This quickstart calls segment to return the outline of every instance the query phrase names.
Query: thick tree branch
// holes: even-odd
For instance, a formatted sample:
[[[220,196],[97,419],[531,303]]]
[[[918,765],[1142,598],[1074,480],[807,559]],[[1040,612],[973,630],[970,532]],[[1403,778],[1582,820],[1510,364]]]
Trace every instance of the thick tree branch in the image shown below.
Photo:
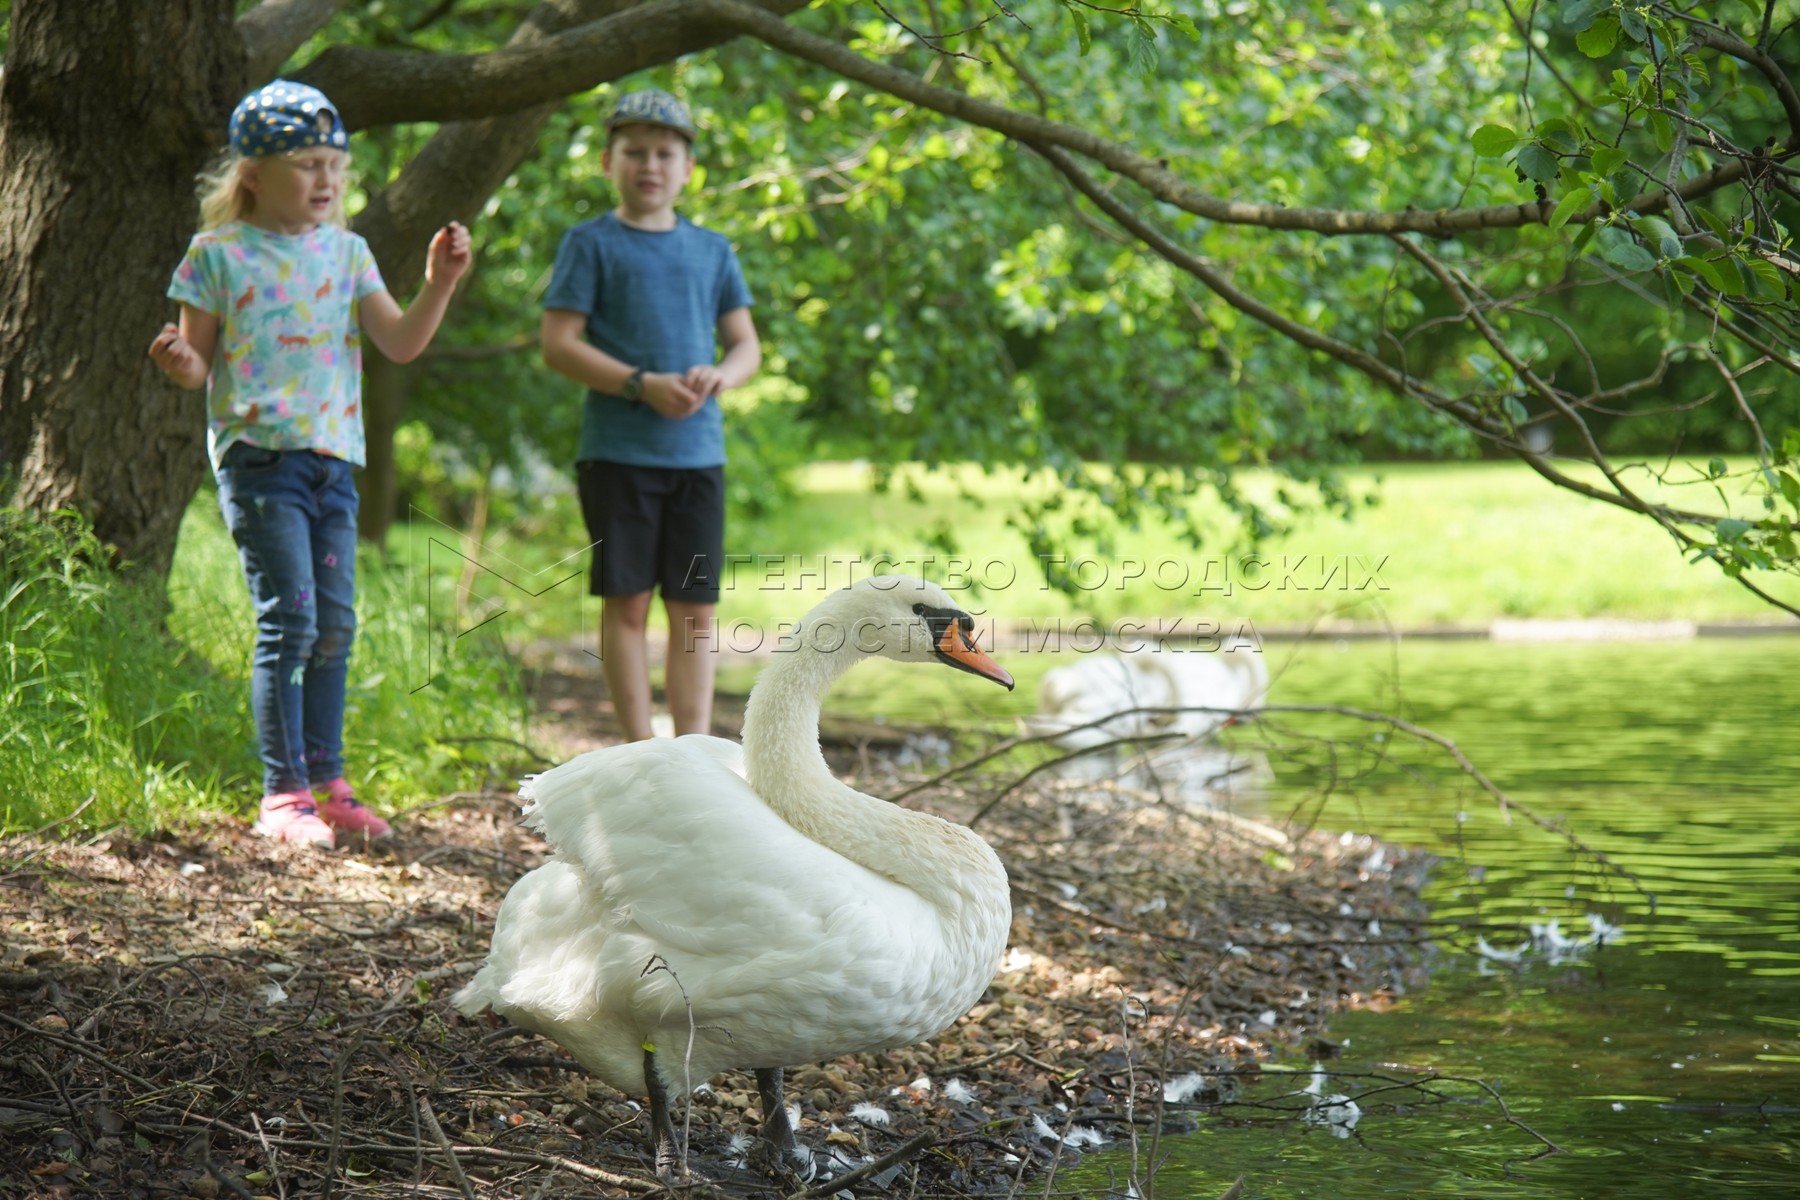
[[[1752,65],[1766,78],[1778,96],[1789,123],[1787,152],[1800,151],[1800,96],[1787,72],[1763,49],[1742,42],[1720,31],[1704,26],[1696,26],[1690,31],[1694,44],[1718,50]]]
[[[344,5],[347,0],[265,0],[236,20],[236,27],[243,41],[247,57],[246,78],[249,87],[255,88],[275,77],[282,64],[310,37],[326,24]]]
[[[559,100],[643,68],[733,40],[739,33],[737,26],[720,21],[701,0],[656,0],[541,38],[524,41],[515,38],[500,49],[478,54],[430,54],[335,45],[293,76],[331,95],[351,130],[412,121],[464,121],[507,115]],[[739,6],[781,25],[780,15],[802,9],[808,0],[765,0],[766,7]]]
[[[657,0],[528,44],[515,43],[481,55],[437,55],[336,46],[294,76],[331,94],[351,128],[421,120],[454,121],[496,116],[551,102],[649,65],[729,41],[736,31],[755,37],[780,50],[916,104],[1023,141],[1072,149],[1135,181],[1160,200],[1217,222],[1338,235],[1421,232],[1444,236],[1485,228],[1512,228],[1545,222],[1555,207],[1548,201],[1464,209],[1372,211],[1288,207],[1223,199],[1186,182],[1159,161],[1089,131],[928,83],[916,75],[866,59],[836,42],[790,26],[782,17],[804,6],[805,0],[765,0],[761,5],[734,0]],[[1747,165],[1734,159],[1681,183],[1676,196],[1689,201],[1743,178]],[[1644,215],[1668,208],[1672,198],[1659,187],[1627,200],[1623,206]],[[1602,213],[1598,204],[1575,223],[1593,219]]]
[[[535,146],[546,120],[564,97],[560,93],[545,101],[489,120],[447,122],[434,134],[397,180],[375,196],[353,225],[369,241],[391,289],[400,295],[410,291],[422,273],[427,242],[433,230],[453,216],[470,223],[482,205]],[[506,51],[529,51],[572,29],[612,28],[612,21],[642,12],[645,6],[632,8],[633,0],[548,0],[535,9],[506,46]],[[589,66],[595,83],[615,79],[660,62],[656,50],[599,55]],[[697,42],[669,51],[669,57],[699,46]],[[348,107],[338,90],[326,90],[336,100]],[[365,90],[347,83],[355,96]],[[667,5],[648,5],[666,13]]]

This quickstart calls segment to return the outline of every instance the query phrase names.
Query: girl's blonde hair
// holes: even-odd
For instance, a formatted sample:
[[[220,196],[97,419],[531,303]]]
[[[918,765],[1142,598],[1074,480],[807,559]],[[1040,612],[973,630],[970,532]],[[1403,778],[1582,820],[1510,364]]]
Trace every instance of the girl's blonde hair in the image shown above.
[[[241,221],[255,211],[255,195],[245,180],[255,161],[228,148],[198,176],[198,192],[200,200],[200,229],[206,230]],[[332,210],[326,216],[326,222],[341,227],[348,226],[342,198],[353,184],[347,172]]]

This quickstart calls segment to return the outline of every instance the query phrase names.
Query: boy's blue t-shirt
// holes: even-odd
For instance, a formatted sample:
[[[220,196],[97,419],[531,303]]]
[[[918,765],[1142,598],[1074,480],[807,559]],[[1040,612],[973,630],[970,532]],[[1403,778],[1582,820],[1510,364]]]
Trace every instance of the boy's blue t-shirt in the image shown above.
[[[587,340],[608,355],[651,372],[682,374],[694,365],[716,363],[716,323],[725,313],[750,305],[751,297],[728,239],[678,216],[674,230],[646,232],[626,224],[611,212],[571,228],[562,240],[543,307],[585,313]],[[600,460],[638,466],[695,468],[721,466],[726,460],[721,409],[715,396],[683,421],[664,418],[648,405],[592,390],[586,396],[577,461]]]

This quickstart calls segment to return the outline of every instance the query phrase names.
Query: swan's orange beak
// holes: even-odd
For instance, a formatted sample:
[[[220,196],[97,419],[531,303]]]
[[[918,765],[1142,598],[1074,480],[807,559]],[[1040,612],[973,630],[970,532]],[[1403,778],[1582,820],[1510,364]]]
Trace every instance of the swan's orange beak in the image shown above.
[[[1012,691],[1015,682],[1012,676],[975,643],[972,634],[972,621],[964,614],[946,622],[936,644],[936,650],[949,664],[991,680]]]

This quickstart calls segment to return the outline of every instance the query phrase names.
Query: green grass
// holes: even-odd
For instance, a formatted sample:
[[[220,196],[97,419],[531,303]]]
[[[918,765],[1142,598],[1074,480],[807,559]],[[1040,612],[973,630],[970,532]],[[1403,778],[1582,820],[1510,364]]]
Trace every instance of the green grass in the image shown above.
[[[1006,619],[1161,617],[1277,630],[1331,618],[1413,627],[1485,627],[1493,619],[1599,617],[1737,622],[1787,619],[1709,566],[1688,566],[1652,523],[1552,488],[1519,466],[1498,463],[1388,467],[1351,474],[1352,491],[1379,499],[1348,520],[1307,517],[1259,551],[1274,566],[1263,589],[1197,590],[1207,555],[1219,559],[1206,580],[1222,582],[1236,531],[1216,512],[1217,546],[1196,555],[1169,529],[1119,533],[1112,553],[1089,556],[1080,606],[1048,586],[1005,516],[1025,485],[1017,478],[961,470],[877,495],[866,467],[830,462],[800,472],[798,503],[734,525],[729,545],[741,557],[720,616],[759,637],[887,556],[893,568],[953,582],[972,577],[998,586],[958,593],[969,607]],[[219,812],[248,813],[261,788],[247,701],[252,618],[234,547],[206,490],[188,511],[169,587],[166,631],[160,600],[91,565],[100,549],[70,521],[36,522],[1,513],[6,551],[0,580],[0,829],[33,828],[83,809],[62,833],[127,826],[146,830]],[[571,489],[552,490],[528,527],[494,532],[479,546],[421,516],[395,532],[388,561],[365,546],[359,562],[359,628],[345,729],[349,774],[377,805],[390,810],[518,771],[528,715],[517,686],[516,654],[533,639],[593,639],[599,607],[586,593],[584,540]],[[845,684],[883,692],[891,681],[872,668]],[[1014,663],[1027,686],[1045,655]],[[1322,588],[1319,562],[1347,566]],[[956,538],[958,562],[938,548],[946,531]],[[1166,582],[1186,570],[1187,587],[1156,587],[1158,569]],[[1030,705],[1029,686],[1006,700],[1021,712]],[[1784,578],[1771,589],[1793,601],[1800,590]],[[1144,564],[1143,577],[1120,584],[1129,563]],[[1249,487],[1272,494],[1275,480],[1251,477]]]
[[[737,520],[727,537],[734,564],[720,618],[764,628],[799,614],[824,590],[870,572],[883,555],[897,568],[943,581],[993,584],[959,593],[969,606],[1002,618],[1040,620],[1079,612],[1103,618],[1178,618],[1270,629],[1305,627],[1322,620],[1418,628],[1484,628],[1497,618],[1689,619],[1704,622],[1780,621],[1787,618],[1710,565],[1686,563],[1668,536],[1650,521],[1550,486],[1520,465],[1505,463],[1391,466],[1350,473],[1351,491],[1372,500],[1351,517],[1298,516],[1291,531],[1265,542],[1259,553],[1268,566],[1248,576],[1238,570],[1235,524],[1227,513],[1210,511],[1215,536],[1197,553],[1168,528],[1117,532],[1111,553],[1069,552],[1088,588],[1072,598],[1046,586],[1023,537],[1005,524],[1009,507],[1027,486],[1016,476],[987,476],[969,469],[922,479],[916,488],[875,493],[866,466],[829,462],[800,472],[799,503],[758,521]],[[591,632],[595,611],[580,579],[538,597],[484,573],[477,588],[514,643]],[[495,535],[468,551],[503,567],[514,581],[540,588],[572,563],[580,566],[583,537],[571,494],[551,496],[554,514],[532,541]],[[1800,601],[1800,581],[1780,577],[1766,586],[1791,602]],[[1276,481],[1252,476],[1249,490],[1272,495]],[[960,549],[954,557],[937,548],[947,531]]]
[[[45,523],[0,510],[0,540],[6,549],[0,584],[0,829],[31,828],[82,810],[77,829],[123,823],[152,828],[164,812],[204,808],[237,780],[238,768],[211,752],[239,726],[232,696],[200,657],[159,629],[157,597],[92,564],[104,555],[100,546],[76,521],[62,514]]]
[[[262,791],[248,701],[253,615],[236,554],[211,492],[202,492],[188,512],[167,594],[166,627],[162,598],[100,567],[101,548],[71,519],[42,522],[3,512],[6,560],[0,575],[0,830],[30,829],[76,814],[58,832],[69,835],[123,825],[143,831],[226,812],[248,814]],[[502,739],[524,739],[527,714],[511,654],[492,630],[457,638],[446,619],[444,597],[427,597],[406,570],[366,553],[359,565],[359,634],[353,654],[345,727],[346,773],[373,805],[389,811],[519,770],[520,754]]]

